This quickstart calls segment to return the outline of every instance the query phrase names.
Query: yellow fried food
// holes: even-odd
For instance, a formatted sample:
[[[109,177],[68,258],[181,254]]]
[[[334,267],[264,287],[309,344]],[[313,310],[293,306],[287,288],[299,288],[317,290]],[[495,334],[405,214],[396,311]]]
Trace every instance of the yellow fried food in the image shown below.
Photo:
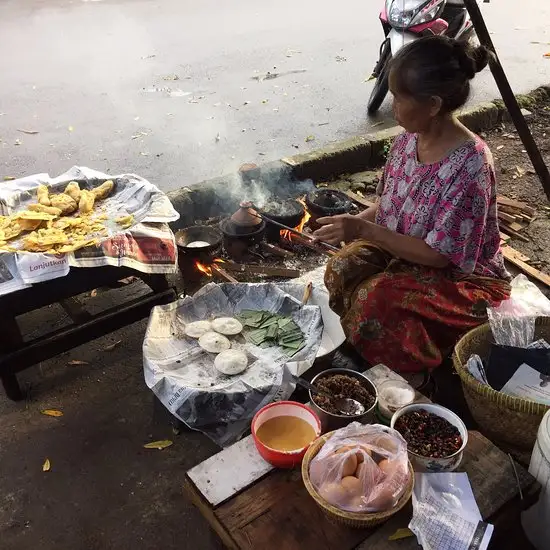
[[[63,230],[69,228],[76,227],[83,224],[82,218],[78,217],[64,217],[48,222],[48,228],[54,228]]]
[[[102,184],[92,190],[94,195],[97,200],[102,200],[106,198],[112,191],[115,183],[111,180],[107,180]]]
[[[9,219],[9,222],[4,224],[0,231],[0,240],[5,241],[11,240],[19,235],[23,230],[23,229],[17,220]]]
[[[80,195],[79,208],[80,213],[83,214],[90,213],[93,209],[94,203],[96,198],[95,194],[91,191],[86,190],[82,190]]]
[[[61,209],[54,207],[50,206],[46,206],[38,203],[39,204],[31,204],[27,206],[28,210],[36,212],[41,212],[55,216],[60,216],[62,212]]]
[[[66,194],[62,193],[60,194],[53,195],[50,197],[51,205],[52,206],[60,209],[63,215],[69,214],[73,212],[77,209],[77,202],[73,198]]]
[[[94,239],[85,239],[87,240],[82,240],[74,242],[70,244],[59,246],[55,248],[55,253],[66,253],[75,251],[85,247],[98,244],[100,240]]]
[[[51,204],[49,196],[49,190],[47,186],[43,185],[39,185],[37,191],[37,200],[39,204],[46,206],[50,206]]]
[[[78,183],[74,181],[71,181],[67,186],[64,191],[65,194],[70,196],[76,203],[79,203],[80,199],[81,191]]]
[[[115,222],[124,229],[130,227],[134,222],[134,216],[132,215],[125,215],[127,216],[122,216],[115,219]]]
[[[56,218],[57,216],[44,212],[40,212],[28,210],[25,210],[12,215],[12,218],[16,220],[24,219],[31,220],[37,220],[48,221]]]
[[[19,219],[18,222],[22,229],[22,230],[29,231],[33,231],[39,228],[44,222],[44,220],[40,219]]]
[[[52,248],[52,245],[61,244],[59,245],[67,244],[69,240],[66,234],[61,230],[53,228],[46,229],[40,229],[31,233],[24,238],[23,243],[23,249],[32,252],[41,252],[46,251]]]

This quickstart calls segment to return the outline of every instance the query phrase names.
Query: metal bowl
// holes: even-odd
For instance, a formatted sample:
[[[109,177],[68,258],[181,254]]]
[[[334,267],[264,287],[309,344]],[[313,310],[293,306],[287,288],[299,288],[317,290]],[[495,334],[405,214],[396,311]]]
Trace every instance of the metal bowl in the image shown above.
[[[330,413],[320,408],[315,402],[312,394],[308,391],[311,408],[316,412],[320,419],[322,424],[323,432],[334,430],[344,427],[355,421],[367,424],[375,420],[375,410],[378,400],[378,394],[375,385],[367,377],[360,373],[350,369],[340,368],[332,368],[324,371],[315,376],[310,383],[314,384],[324,377],[340,374],[349,376],[358,379],[361,383],[375,398],[373,405],[361,415],[338,415]]]

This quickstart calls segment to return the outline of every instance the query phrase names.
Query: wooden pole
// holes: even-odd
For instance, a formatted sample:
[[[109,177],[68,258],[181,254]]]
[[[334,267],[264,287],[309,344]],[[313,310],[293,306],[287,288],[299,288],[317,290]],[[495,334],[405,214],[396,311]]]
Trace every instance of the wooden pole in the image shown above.
[[[494,46],[480,9],[476,0],[464,0],[464,3],[470,15],[475,30],[481,44],[491,50],[495,55],[494,59],[490,63],[490,67],[494,78],[506,107],[509,112],[513,122],[536,172],[541,182],[546,195],[550,201],[550,174],[542,156],[536,144],[507,78],[499,59]]]

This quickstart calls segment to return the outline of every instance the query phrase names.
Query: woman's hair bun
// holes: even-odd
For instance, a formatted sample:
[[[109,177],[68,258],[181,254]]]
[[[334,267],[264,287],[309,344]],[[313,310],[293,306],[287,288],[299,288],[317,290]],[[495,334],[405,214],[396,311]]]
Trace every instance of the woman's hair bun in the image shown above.
[[[460,68],[464,73],[468,79],[473,79],[477,73],[483,70],[488,64],[492,55],[491,51],[483,45],[475,46],[465,42],[453,41],[453,47]]]

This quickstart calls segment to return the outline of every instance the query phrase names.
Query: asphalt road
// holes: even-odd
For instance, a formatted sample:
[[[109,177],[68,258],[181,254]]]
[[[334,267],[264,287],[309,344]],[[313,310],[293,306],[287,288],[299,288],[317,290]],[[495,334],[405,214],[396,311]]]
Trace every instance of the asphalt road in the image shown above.
[[[382,33],[377,16],[383,0],[351,0],[341,3],[312,0],[267,2],[246,0],[235,2],[167,0],[4,0],[0,5],[0,34],[2,41],[0,103],[0,177],[45,172],[55,176],[77,163],[112,173],[132,171],[169,190],[231,171],[245,161],[260,162],[319,147],[327,143],[368,131],[374,124],[391,116],[388,101],[378,119],[368,120],[365,103],[373,83],[364,82],[376,60]],[[542,56],[550,49],[550,4],[535,0],[522,0],[520,13],[515,0],[495,0],[482,6],[494,39],[515,91],[526,91],[548,81],[550,61]],[[492,99],[499,95],[488,71],[477,79],[473,101]],[[278,77],[262,79],[268,72]]]

